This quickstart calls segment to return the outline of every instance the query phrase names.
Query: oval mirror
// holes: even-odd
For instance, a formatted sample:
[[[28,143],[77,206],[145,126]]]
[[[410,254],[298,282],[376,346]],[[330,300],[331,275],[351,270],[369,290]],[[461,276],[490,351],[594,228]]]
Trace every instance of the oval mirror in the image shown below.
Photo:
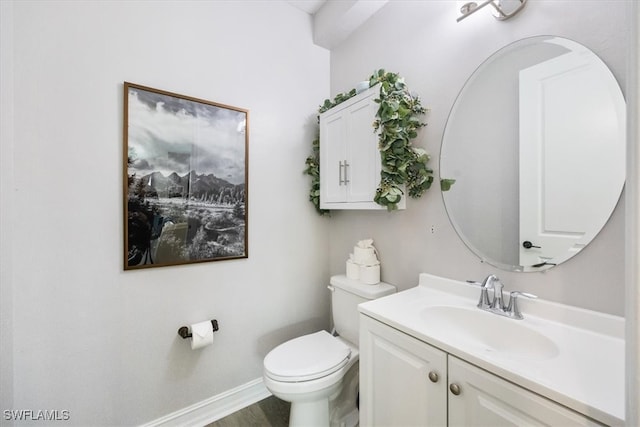
[[[484,261],[504,270],[517,271],[541,271],[562,263],[574,256],[591,241],[607,222],[619,199],[625,179],[625,103],[620,87],[608,67],[591,51],[578,43],[559,37],[541,36],[521,40],[502,48],[485,61],[468,79],[454,103],[444,131],[440,160],[440,173],[445,206],[454,228],[468,247]]]

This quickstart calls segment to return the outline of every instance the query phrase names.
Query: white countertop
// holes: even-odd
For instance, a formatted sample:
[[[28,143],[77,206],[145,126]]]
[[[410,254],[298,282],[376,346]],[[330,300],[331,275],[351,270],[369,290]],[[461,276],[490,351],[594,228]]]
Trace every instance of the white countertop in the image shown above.
[[[521,355],[510,354],[506,357],[498,351],[488,351],[462,335],[456,336],[446,324],[426,321],[423,313],[426,308],[437,306],[455,306],[481,311],[476,306],[480,293],[479,288],[466,283],[421,273],[418,286],[399,293],[359,305],[360,312],[510,381],[607,425],[624,425],[625,407],[625,379],[624,318],[542,300],[526,300],[522,298],[519,302],[524,319],[516,320],[488,313],[507,322],[523,322],[518,324],[538,332],[551,340],[558,350],[548,357],[532,357],[525,352]],[[526,350],[527,342],[521,342],[522,347]]]

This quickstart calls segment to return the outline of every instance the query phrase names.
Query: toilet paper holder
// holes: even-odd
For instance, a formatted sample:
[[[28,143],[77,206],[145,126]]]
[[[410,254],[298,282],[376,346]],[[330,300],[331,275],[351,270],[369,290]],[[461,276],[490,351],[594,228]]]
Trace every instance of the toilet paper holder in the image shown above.
[[[187,326],[183,326],[178,329],[178,335],[184,339],[191,338],[192,334],[189,332],[189,328]],[[214,332],[219,330],[219,328],[217,320],[213,319],[211,321],[213,329]]]

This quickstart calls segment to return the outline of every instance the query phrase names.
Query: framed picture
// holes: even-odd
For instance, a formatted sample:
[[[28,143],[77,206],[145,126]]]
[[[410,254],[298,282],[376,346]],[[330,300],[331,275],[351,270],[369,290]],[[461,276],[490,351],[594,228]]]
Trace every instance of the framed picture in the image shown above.
[[[124,270],[243,258],[248,258],[247,220],[248,216],[248,110],[124,82]]]

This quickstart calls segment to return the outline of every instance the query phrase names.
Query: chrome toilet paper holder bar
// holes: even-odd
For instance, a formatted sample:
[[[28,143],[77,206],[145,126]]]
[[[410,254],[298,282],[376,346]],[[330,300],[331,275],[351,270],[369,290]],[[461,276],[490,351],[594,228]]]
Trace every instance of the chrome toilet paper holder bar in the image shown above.
[[[189,327],[185,326],[183,326],[178,329],[178,335],[184,339],[190,338],[193,336],[192,335],[189,331]],[[219,330],[219,328],[217,320],[213,319],[211,321],[213,329],[214,332]]]

